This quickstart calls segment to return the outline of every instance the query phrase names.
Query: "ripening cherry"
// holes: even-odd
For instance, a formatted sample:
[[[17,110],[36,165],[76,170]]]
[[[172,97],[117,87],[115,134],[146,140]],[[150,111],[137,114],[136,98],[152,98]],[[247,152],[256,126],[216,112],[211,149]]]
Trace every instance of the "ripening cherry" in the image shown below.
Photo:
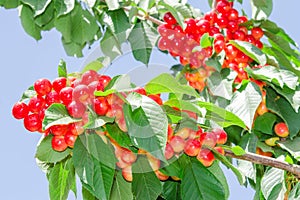
[[[160,167],[160,160],[153,156],[149,153],[146,154],[146,155],[148,159],[149,163],[151,167],[154,171],[159,169]]]
[[[216,9],[219,13],[226,14],[231,10],[231,6],[228,1],[219,1],[216,6]]]
[[[174,25],[178,23],[177,22],[174,16],[169,12],[168,12],[164,14],[163,19],[166,23],[170,25]]]
[[[160,171],[159,170],[155,170],[154,172],[159,180],[162,181],[166,181],[169,177],[169,176],[164,174]]]
[[[259,27],[255,27],[251,29],[251,35],[257,40],[258,40],[263,37],[264,33],[262,29]]]
[[[261,148],[257,147],[256,150],[256,154],[257,154],[268,157],[272,157],[273,156],[272,152],[264,152]]]
[[[47,106],[48,105],[52,105],[54,103],[60,103],[60,98],[59,93],[58,93],[54,90],[50,92],[46,95],[45,99],[46,101]]]
[[[58,93],[62,90],[61,89],[65,88],[67,85],[67,78],[63,77],[59,77],[57,78],[52,82],[52,86],[54,90]]]
[[[84,105],[84,104],[80,102],[72,101],[67,107],[67,109],[70,115],[71,116],[75,118],[82,118],[84,116],[86,109],[86,105]]]
[[[131,164],[135,162],[137,158],[136,154],[135,154],[131,151],[127,149],[123,148],[122,147],[122,152],[121,157],[122,161],[126,163]]]
[[[24,122],[24,126],[28,131],[32,132],[39,131],[42,127],[42,121],[40,119],[38,114],[37,113],[33,113],[28,115],[24,118],[23,124]]]
[[[277,141],[280,141],[280,138],[278,137],[272,137],[267,139],[266,138],[265,142],[267,145],[272,146],[276,146],[277,145]]]
[[[87,85],[94,81],[97,81],[98,79],[98,73],[96,71],[92,70],[87,70],[89,71],[84,72],[81,77],[81,84]]]
[[[65,143],[66,143],[68,147],[73,148],[76,140],[78,136],[73,134],[71,131],[67,131],[65,135],[64,136]]]
[[[94,98],[94,93],[97,89],[97,87],[99,83],[99,81],[95,81],[91,82],[88,86],[88,93],[90,98]]]
[[[122,169],[122,175],[125,180],[129,182],[132,182],[133,178],[132,173],[132,166],[130,165]]]
[[[66,144],[64,136],[53,136],[51,144],[52,144],[52,148],[56,151],[61,152],[67,149],[68,145]]]
[[[174,151],[172,147],[168,142],[166,145],[166,146],[164,155],[167,160],[171,159],[174,155]]]
[[[183,151],[184,149],[185,144],[185,140],[179,136],[175,136],[169,141],[171,142],[169,142],[175,153],[179,153]]]
[[[211,147],[212,149],[215,145],[216,147],[217,139],[217,138],[215,134],[214,133],[206,132],[204,133],[202,133],[199,138],[200,144],[205,147],[205,146],[207,147]]]
[[[62,136],[66,134],[68,130],[69,126],[68,125],[64,125],[60,124],[61,125],[54,125],[49,128],[49,130],[53,135]]]
[[[125,119],[126,118],[122,117],[120,118],[116,118],[115,121],[119,128],[124,132],[128,132],[128,131]]]
[[[268,112],[269,111],[267,107],[265,102],[261,102],[258,107],[256,111],[258,115],[262,115]]]
[[[188,156],[197,156],[200,150],[201,146],[200,141],[197,139],[191,139],[187,140],[185,144],[184,151]]]
[[[217,144],[225,144],[227,140],[227,134],[224,130],[219,128],[216,128],[212,130],[212,133],[216,136],[217,140]]]
[[[43,96],[50,92],[52,89],[52,85],[50,81],[48,79],[42,78],[43,79],[38,79],[34,84],[34,88],[38,95]]]
[[[158,33],[163,37],[168,37],[172,31],[171,30],[171,26],[167,24],[161,24],[163,25],[159,25],[157,29]]]
[[[186,127],[185,127],[183,128],[182,128],[175,133],[176,136],[180,136],[181,138],[186,139],[189,137],[190,133],[190,129]]]
[[[167,39],[166,39],[162,37],[162,38],[159,39],[157,45],[160,50],[164,51],[169,49],[169,47]]]
[[[72,96],[74,101],[80,102],[83,103],[87,103],[85,102],[89,99],[90,93],[89,89],[87,85],[79,84],[81,85],[79,85],[74,88]]]
[[[155,101],[158,105],[162,105],[163,104],[162,100],[158,95],[152,94],[153,95],[148,95],[148,97]]]
[[[197,154],[197,159],[206,167],[208,167],[212,165],[214,161],[215,160],[214,155],[209,149],[201,149],[198,155]]]
[[[214,150],[215,150],[219,153],[224,156],[225,154],[225,153],[224,149],[220,146],[216,146],[215,148],[214,146]]]
[[[66,105],[66,106],[72,102],[73,98],[72,96],[73,92],[74,89],[71,87],[66,87],[62,89],[61,90],[59,94],[60,98],[64,105]]]
[[[226,56],[227,56],[229,60],[233,60],[235,59],[237,55],[239,50],[231,44],[228,44],[225,49]]]
[[[217,54],[218,54],[223,50],[225,49],[225,44],[226,44],[224,40],[214,40],[214,49]]]
[[[15,103],[12,109],[12,113],[14,117],[14,118],[18,119],[22,119],[28,115],[29,111],[29,109],[26,103],[22,102],[18,102],[16,103]]]
[[[33,97],[29,100],[28,105],[29,110],[33,113],[38,113],[46,104],[46,102],[44,98],[40,96],[35,96]]]
[[[275,134],[279,136],[280,137],[287,137],[289,134],[289,130],[286,124],[287,123],[281,122],[279,123],[278,123],[274,126],[274,130]]]
[[[105,97],[97,97],[95,98],[94,98],[92,102],[94,111],[95,111],[95,113],[101,116],[105,116],[109,108],[109,105]]]
[[[83,134],[84,130],[83,126],[84,126],[83,122],[81,121],[77,122],[76,122],[69,124],[68,130],[72,132],[73,135],[79,135]]]
[[[110,77],[106,75],[101,75],[98,77],[99,85],[100,83],[103,87],[104,88],[108,85],[111,80],[111,77]]]

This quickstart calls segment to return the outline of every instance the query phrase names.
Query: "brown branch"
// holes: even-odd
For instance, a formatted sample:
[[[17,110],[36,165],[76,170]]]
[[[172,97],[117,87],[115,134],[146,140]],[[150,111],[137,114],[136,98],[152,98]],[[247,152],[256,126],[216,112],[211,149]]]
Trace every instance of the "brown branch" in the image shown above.
[[[260,164],[262,165],[269,166],[284,170],[292,173],[298,177],[299,180],[300,178],[300,165],[290,164],[286,162],[277,160],[274,158],[267,157],[252,153],[249,152],[243,155],[239,156],[235,155],[232,151],[228,150],[225,150],[225,156],[238,159],[243,160],[249,161],[256,164]]]
[[[144,15],[140,13],[137,13],[136,16],[143,18],[152,22],[155,24],[160,25],[164,24],[165,23],[149,15]],[[130,11],[130,9],[125,7],[123,7],[124,10],[128,12]]]

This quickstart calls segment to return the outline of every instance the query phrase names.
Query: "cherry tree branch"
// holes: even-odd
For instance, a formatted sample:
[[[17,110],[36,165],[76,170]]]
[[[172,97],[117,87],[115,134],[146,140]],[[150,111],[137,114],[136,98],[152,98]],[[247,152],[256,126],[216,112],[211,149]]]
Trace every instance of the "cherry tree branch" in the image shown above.
[[[137,13],[136,16],[143,18],[146,20],[148,20],[154,23],[154,24],[161,25],[165,23],[151,16],[146,14],[147,15],[140,14],[142,13]],[[127,12],[131,11],[130,10],[129,8],[125,7],[122,8]]]
[[[232,151],[228,150],[225,150],[225,156],[238,159],[243,160],[249,161],[253,163],[273,167],[287,171],[292,173],[298,177],[299,180],[300,178],[300,165],[290,164],[286,162],[277,160],[274,158],[267,157],[252,153],[249,152],[243,155],[239,156],[235,155]]]

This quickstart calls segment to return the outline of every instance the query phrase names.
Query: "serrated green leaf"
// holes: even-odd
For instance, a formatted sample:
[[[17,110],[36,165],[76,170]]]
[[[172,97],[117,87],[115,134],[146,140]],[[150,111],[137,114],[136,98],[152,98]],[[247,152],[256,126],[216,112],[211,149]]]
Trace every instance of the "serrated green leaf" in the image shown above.
[[[89,122],[86,124],[85,124],[84,128],[89,129],[95,129],[99,128],[103,126],[107,123],[111,123],[114,122],[114,118],[112,118],[104,116],[97,116],[95,117],[91,115],[93,114],[89,114]]]
[[[164,153],[167,140],[167,128],[168,120],[164,112],[160,106],[153,100],[148,97],[141,95],[137,93],[131,93],[126,98],[130,105],[124,105],[123,107],[124,115],[129,135],[133,144],[137,147],[145,150],[149,152],[154,156],[159,159],[163,161],[165,160]]]
[[[267,99],[266,104],[268,109],[275,113],[283,119],[286,123],[289,129],[289,133],[290,133],[289,137],[292,138],[296,136],[299,133],[300,129],[299,125],[300,123],[300,114],[299,109],[297,113],[295,111],[291,105],[285,98],[278,94],[272,88],[268,88],[266,89],[267,93]]]
[[[171,181],[170,180],[166,181],[163,185],[163,190],[162,195],[164,199],[169,200],[179,200],[183,199],[181,197],[180,183],[176,181]]]
[[[43,138],[42,139],[38,145],[35,157],[39,160],[46,163],[54,163],[59,162],[69,156],[72,150],[69,148],[62,152],[58,152],[54,150],[53,150],[51,142],[53,137],[52,135],[48,135],[47,137]]]
[[[39,26],[44,30],[49,30],[53,28],[54,26],[54,25],[55,7],[53,2],[51,2],[47,7],[43,14],[42,12],[39,16],[35,17],[35,23]]]
[[[142,21],[143,22],[136,23],[131,31],[129,36],[128,39],[130,43],[132,51],[133,54],[135,59],[147,65],[149,62],[151,56],[152,50],[158,38],[158,36],[157,31],[146,22]]]
[[[187,4],[183,4],[181,3],[174,6],[174,7],[176,10],[178,12],[182,15],[184,19],[193,17],[192,11],[190,10]]]
[[[242,41],[234,40],[230,40],[230,43],[233,45],[248,56],[254,60],[258,63],[262,65],[265,65],[267,61],[266,55],[259,49],[257,47],[250,43]]]
[[[6,9],[10,9],[18,7],[19,3],[20,5],[20,0],[0,0],[0,6],[2,6]]]
[[[184,172],[184,173],[181,184],[182,195],[182,199],[196,199],[200,200],[213,199],[217,199],[219,200],[226,199],[226,192],[224,187],[217,177],[205,167],[196,159],[192,157],[190,164],[185,167]]]
[[[230,111],[236,115],[241,119],[242,119],[249,129],[251,129],[254,117],[255,114],[258,107],[261,102],[261,94],[257,86],[253,83],[249,82],[246,87],[243,91],[237,91],[234,93],[230,103],[231,104],[226,107],[226,109]]]
[[[99,200],[92,194],[83,186],[82,189],[82,196],[83,200]]]
[[[103,63],[97,60],[96,60],[94,61],[93,61],[86,65],[81,71],[83,73],[90,70],[98,71],[104,67],[104,65],[102,64]]]
[[[110,197],[110,200],[121,200],[119,199],[126,200],[130,200],[134,199],[132,192],[132,188],[131,183],[128,182],[123,178],[122,173],[121,171],[117,171],[115,177]]]
[[[271,135],[273,135],[273,127],[277,119],[276,115],[270,112],[267,112],[262,115],[257,117],[254,123],[254,129],[255,131],[259,131],[266,134]]]
[[[245,151],[242,147],[239,146],[235,146],[231,148],[231,150],[234,154],[238,156],[241,156],[247,153]]]
[[[116,35],[109,29],[107,29],[101,41],[100,42],[101,49],[105,55],[109,57],[112,60],[116,58],[117,57],[122,54],[121,45],[121,44]]]
[[[298,85],[296,89],[297,90],[293,90],[289,88],[284,86],[282,89],[277,87],[273,85],[270,86],[275,90],[275,91],[281,95],[290,103],[293,108],[295,112],[298,112],[300,105],[300,86]]]
[[[132,192],[136,199],[151,200],[155,199],[160,195],[162,191],[162,187],[161,183],[153,171],[146,157],[142,156],[138,158],[138,159],[132,166],[133,177],[132,186]]]
[[[66,200],[68,197],[69,192],[74,184],[76,183],[75,174],[75,170],[74,168],[72,159],[67,159],[67,160],[56,163],[53,168],[50,171],[48,179],[49,181],[49,193],[50,199],[57,200]]]
[[[163,1],[159,1],[159,5],[164,6],[165,10],[166,8],[167,10],[168,11],[173,15],[177,22],[183,29],[184,31],[185,27],[185,24],[183,23],[184,19],[184,18],[181,13],[176,10],[172,5],[168,3]],[[175,3],[174,1],[173,3]]]
[[[262,20],[267,19],[270,15],[272,11],[273,5],[273,1],[271,0],[251,0],[252,14],[252,18],[254,18],[256,20]]]
[[[58,66],[58,76],[61,77],[66,77],[66,79],[68,75],[67,71],[66,62],[65,61],[61,59]]]
[[[21,23],[26,33],[33,37],[34,39],[39,40],[42,38],[41,33],[41,28],[35,23],[34,18],[34,13],[32,9],[28,6],[27,5],[23,5],[21,6],[20,15]]]
[[[297,200],[299,198],[300,194],[300,183],[299,182],[295,184],[297,185],[294,185],[293,189],[290,191],[288,198],[290,200]]]
[[[67,55],[77,57],[81,57],[83,56],[82,51],[83,47],[84,49],[85,44],[78,44],[74,42],[66,42],[64,37],[62,37],[62,41],[65,52],[66,50]]]
[[[211,47],[213,42],[213,38],[208,35],[210,34],[206,33],[202,35],[200,41],[200,46],[203,48]]]
[[[217,55],[213,57],[208,58],[205,62],[206,65],[212,67],[218,71],[219,73],[222,69],[222,66],[226,55],[225,52],[226,51],[223,51],[221,52]]]
[[[21,0],[24,4],[29,5],[34,11],[35,12],[35,16],[37,16],[43,13],[48,5],[51,3],[51,0]]]
[[[278,142],[279,146],[283,149],[289,152],[295,159],[300,160],[300,145],[299,147],[300,138],[298,137],[294,138],[296,139],[283,141]]]
[[[37,95],[36,91],[35,91],[33,86],[31,86],[25,91],[23,92],[25,93],[23,93],[21,98],[20,101],[26,101]]]
[[[225,177],[224,173],[219,164],[219,162],[215,161],[217,162],[214,162],[211,166],[207,168],[213,175],[214,173],[214,175],[222,185],[224,189],[225,193],[225,199],[228,199],[229,197],[229,188],[226,177]]]
[[[121,147],[125,147],[125,148],[129,149],[132,145],[129,135],[120,130],[118,126],[115,124],[107,124],[106,127],[107,131],[112,139],[116,141]]]
[[[65,105],[58,103],[54,103],[48,108],[47,108],[45,112],[45,116],[43,122],[43,130],[45,130],[54,125],[69,124],[71,123],[80,121],[82,119],[75,119],[71,117],[70,116],[67,110]]]
[[[57,13],[57,17],[61,17],[59,16],[65,15],[69,13],[74,9],[75,5],[75,0],[55,0],[54,3],[55,1],[55,6]]]
[[[83,186],[93,195],[99,199],[109,199],[110,194],[113,183],[114,174],[115,170],[114,168],[110,168],[107,164],[100,161],[93,157],[89,151],[83,140],[81,138],[76,140],[74,147],[73,154],[73,159],[75,170],[81,181]],[[102,152],[102,154],[106,154],[108,152]],[[97,147],[100,148],[102,147]]]
[[[186,85],[182,85],[178,83],[176,79],[171,75],[166,73],[163,73],[161,74],[150,81],[146,84],[145,89],[146,90],[148,94],[170,93],[173,93],[177,95],[177,99],[178,98],[183,95],[187,95],[197,97],[199,96],[195,90],[191,87]]]

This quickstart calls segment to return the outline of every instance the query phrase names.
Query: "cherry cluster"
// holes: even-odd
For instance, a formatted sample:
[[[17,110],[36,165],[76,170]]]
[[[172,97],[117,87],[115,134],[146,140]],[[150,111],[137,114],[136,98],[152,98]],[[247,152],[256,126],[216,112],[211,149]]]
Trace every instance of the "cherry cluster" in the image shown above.
[[[186,73],[186,77],[190,85],[201,92],[205,86],[205,80],[214,69],[206,64],[207,59],[216,55],[224,51],[226,56],[222,66],[224,68],[231,68],[239,74],[234,82],[239,83],[244,79],[248,79],[248,76],[244,69],[254,61],[228,41],[233,40],[243,41],[251,43],[260,49],[263,48],[263,44],[260,40],[264,35],[263,30],[259,27],[255,27],[247,26],[246,23],[248,20],[246,16],[240,16],[237,10],[233,8],[233,2],[229,2],[226,0],[218,0],[215,9],[207,13],[202,17],[185,19],[184,23],[186,28],[183,30],[171,13],[166,13],[163,18],[166,23],[158,27],[158,32],[160,33],[161,37],[158,42],[158,47],[162,50],[168,50],[172,56],[179,57],[181,64],[185,66],[189,64],[190,69],[194,72]],[[205,34],[209,34],[209,36],[213,38],[213,45],[205,48],[199,48],[201,38]]]

